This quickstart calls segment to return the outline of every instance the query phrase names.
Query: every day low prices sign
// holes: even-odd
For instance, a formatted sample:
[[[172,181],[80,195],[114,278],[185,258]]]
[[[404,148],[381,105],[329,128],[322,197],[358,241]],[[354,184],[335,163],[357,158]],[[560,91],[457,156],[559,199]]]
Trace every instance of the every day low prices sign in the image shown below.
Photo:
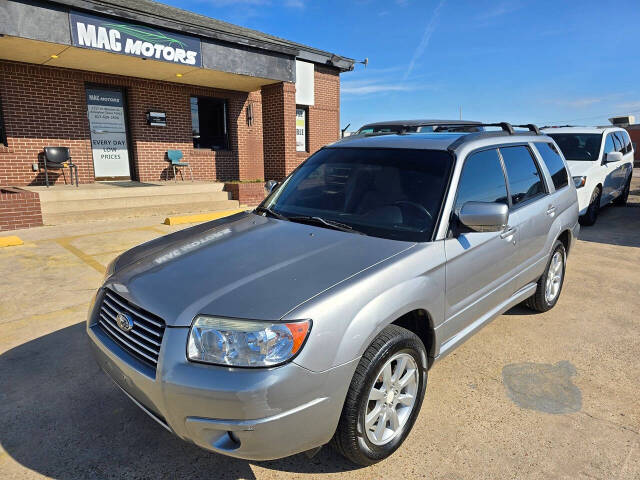
[[[88,115],[90,127],[95,176],[99,178],[112,177],[125,177],[130,175],[125,116],[124,111],[124,99],[122,91],[91,88],[87,90],[87,99]]]
[[[201,46],[199,38],[178,34],[143,26],[71,11],[70,16],[73,46],[95,49],[115,53],[193,66],[202,66],[201,51]]]

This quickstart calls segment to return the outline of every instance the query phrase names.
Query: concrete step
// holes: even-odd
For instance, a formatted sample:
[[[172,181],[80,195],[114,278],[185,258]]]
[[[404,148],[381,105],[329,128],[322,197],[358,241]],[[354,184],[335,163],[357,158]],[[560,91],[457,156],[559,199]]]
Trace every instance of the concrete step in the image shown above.
[[[86,212],[98,210],[118,209],[142,207],[153,207],[157,205],[182,204],[187,204],[222,201],[229,200],[230,196],[228,192],[218,191],[175,194],[172,189],[164,189],[165,194],[159,195],[144,196],[138,195],[122,197],[77,199],[57,201],[41,201],[42,214],[60,214],[79,211]]]
[[[50,225],[66,224],[99,220],[120,219],[130,217],[155,216],[164,216],[180,214],[191,214],[239,208],[239,202],[235,200],[219,200],[212,201],[184,203],[158,204],[150,206],[142,206],[126,208],[111,208],[86,211],[74,211],[59,213],[43,213],[43,224]]]
[[[204,182],[192,182],[187,181],[178,183],[168,182],[162,185],[154,184],[138,184],[130,186],[112,186],[108,184],[99,184],[83,185],[79,188],[68,186],[57,186],[47,189],[44,187],[32,187],[27,189],[31,191],[37,191],[41,202],[77,200],[109,198],[174,194],[206,193],[217,192],[222,192],[224,185],[223,183]]]

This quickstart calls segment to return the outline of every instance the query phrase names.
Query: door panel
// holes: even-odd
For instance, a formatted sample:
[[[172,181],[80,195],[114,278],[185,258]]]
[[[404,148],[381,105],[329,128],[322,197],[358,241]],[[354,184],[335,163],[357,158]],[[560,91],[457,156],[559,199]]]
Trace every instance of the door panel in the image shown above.
[[[509,221],[510,225],[518,229],[519,235],[519,244],[514,256],[520,272],[524,272],[546,254],[545,249],[547,236],[555,215],[555,207],[549,195],[544,176],[529,147],[521,145],[501,148],[499,150],[504,162],[512,204]],[[522,287],[531,280],[524,275],[519,281],[523,283],[517,287]]]
[[[452,222],[452,238],[445,239],[446,269],[446,293],[445,322],[441,328],[444,343],[514,293],[510,284],[515,272],[514,254],[518,238],[518,232],[507,233],[501,232],[473,232],[457,222],[457,216],[465,202],[472,201],[499,203],[508,203],[505,177],[501,161],[495,148],[472,153],[466,158],[458,184]]]
[[[517,250],[518,231],[512,235],[501,239],[501,232],[472,232],[463,234],[445,241],[445,252],[447,260],[446,273],[446,322],[441,328],[443,339],[447,340],[513,294],[516,290],[511,283],[517,269],[515,254]]]

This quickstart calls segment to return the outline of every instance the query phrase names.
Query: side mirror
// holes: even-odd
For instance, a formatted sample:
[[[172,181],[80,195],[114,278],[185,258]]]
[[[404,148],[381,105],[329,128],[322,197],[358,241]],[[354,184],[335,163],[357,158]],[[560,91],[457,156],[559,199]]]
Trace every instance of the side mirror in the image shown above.
[[[508,223],[508,205],[501,203],[478,202],[472,201],[465,203],[462,207],[458,216],[461,223],[474,231],[481,232],[488,232],[501,231],[505,229]]]
[[[278,184],[278,182],[274,180],[270,180],[266,182],[264,186],[267,195],[268,195],[273,191]]]
[[[618,162],[623,160],[623,154],[620,152],[610,152],[606,154],[605,158],[605,162],[608,163]]]

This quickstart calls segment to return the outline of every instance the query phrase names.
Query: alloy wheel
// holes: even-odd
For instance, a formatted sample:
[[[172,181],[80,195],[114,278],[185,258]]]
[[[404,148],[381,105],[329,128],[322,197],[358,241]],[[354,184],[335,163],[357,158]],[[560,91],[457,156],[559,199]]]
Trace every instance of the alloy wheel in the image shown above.
[[[408,353],[397,353],[382,367],[369,393],[365,415],[365,429],[368,440],[375,445],[383,445],[388,443],[402,431],[415,406],[419,383],[419,372],[415,359]]]
[[[547,274],[545,290],[545,298],[548,304],[552,304],[559,294],[562,282],[564,258],[561,251],[557,251],[553,254]]]

